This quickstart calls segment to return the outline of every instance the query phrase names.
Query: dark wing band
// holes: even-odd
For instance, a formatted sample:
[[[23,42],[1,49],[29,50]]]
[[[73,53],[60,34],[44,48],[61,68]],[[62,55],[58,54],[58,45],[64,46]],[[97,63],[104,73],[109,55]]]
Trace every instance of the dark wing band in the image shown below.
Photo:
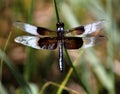
[[[22,30],[31,34],[36,35],[49,36],[55,36],[58,34],[56,32],[43,27],[39,27],[25,23],[24,22],[16,21],[16,23],[15,21],[13,25]]]
[[[83,42],[82,38],[78,37],[65,37],[64,40],[64,47],[67,49],[78,49],[82,47],[83,43]]]
[[[52,50],[57,48],[57,44],[58,42],[56,37],[45,37],[43,38],[42,38],[38,40],[38,44],[41,48],[46,49]]]

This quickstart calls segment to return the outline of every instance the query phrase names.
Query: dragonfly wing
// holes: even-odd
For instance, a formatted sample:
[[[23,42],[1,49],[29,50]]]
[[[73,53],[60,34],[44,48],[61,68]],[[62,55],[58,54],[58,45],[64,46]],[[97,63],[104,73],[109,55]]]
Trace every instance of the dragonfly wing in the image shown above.
[[[15,38],[15,42],[28,46],[29,46],[36,49],[41,49],[38,45],[37,40],[38,42],[39,38],[34,36],[19,36]]]
[[[65,37],[64,43],[64,47],[67,49],[73,49],[86,48],[91,47],[95,45],[100,44],[100,43],[105,41],[107,38],[105,36],[99,35],[100,36],[86,37],[82,37],[84,38],[78,37]]]
[[[104,26],[105,21],[103,20],[102,20],[95,22],[96,23],[89,24],[84,27],[85,28],[85,32],[83,34],[85,35],[90,34],[97,31],[101,30]]]
[[[83,44],[82,48],[86,48],[91,47],[95,45],[97,45],[107,40],[107,38],[106,37],[102,35],[97,35],[99,36],[88,37],[84,37],[83,40]]]
[[[96,22],[83,26],[76,27],[72,29],[66,31],[66,35],[71,35],[69,34],[70,32],[71,34],[72,35],[75,35],[81,37],[88,35],[97,31],[98,31],[104,27],[104,22],[106,21],[103,20],[101,20]]]
[[[82,38],[78,37],[65,37],[64,40],[64,47],[67,49],[79,49],[81,46],[82,48],[83,42]]]
[[[13,25],[22,30],[34,35],[42,35],[46,36],[48,35],[51,36],[49,35],[53,36],[51,35],[56,36],[57,35],[56,32],[43,27],[39,27],[25,23],[24,22],[16,21],[16,23],[15,21]]]
[[[52,50],[57,48],[57,42],[56,38],[45,37],[41,38],[33,36],[19,36],[15,38],[15,42],[20,43],[24,45],[29,46],[36,49],[45,49]]]

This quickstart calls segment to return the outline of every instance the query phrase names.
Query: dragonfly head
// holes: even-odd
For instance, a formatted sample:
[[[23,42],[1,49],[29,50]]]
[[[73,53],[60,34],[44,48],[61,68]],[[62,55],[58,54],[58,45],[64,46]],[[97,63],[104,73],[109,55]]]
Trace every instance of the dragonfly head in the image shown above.
[[[62,27],[64,27],[64,23],[63,22],[59,22],[56,24],[57,28]]]
[[[60,22],[59,22],[56,24],[57,28],[58,31],[63,31],[64,29],[64,23]]]

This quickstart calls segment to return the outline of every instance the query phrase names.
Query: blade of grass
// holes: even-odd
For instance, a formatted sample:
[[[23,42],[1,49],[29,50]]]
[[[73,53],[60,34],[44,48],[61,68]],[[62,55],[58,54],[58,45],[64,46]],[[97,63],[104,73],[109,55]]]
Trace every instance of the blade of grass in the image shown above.
[[[5,87],[3,86],[1,81],[0,80],[0,84],[1,86],[0,87],[1,91],[0,89],[0,94],[8,94],[8,93]]]
[[[62,5],[61,9],[64,17],[68,24],[69,23],[68,25],[71,27],[75,27],[80,25],[76,18],[75,19],[75,15],[71,12],[70,8],[67,4],[63,3],[61,3],[61,7]],[[69,16],[68,17],[68,15],[69,15]]]
[[[87,50],[86,52],[87,52],[87,54],[88,56],[86,56],[86,60],[88,60],[89,61],[94,72],[95,72],[96,75],[99,79],[101,83],[103,84],[104,87],[106,87],[108,90],[111,90],[113,88],[113,84],[112,85],[111,79],[107,73],[107,71],[104,68],[100,62],[102,61],[100,59],[96,58],[96,54],[95,54],[95,51],[91,48],[91,50]],[[89,59],[90,57],[91,59]],[[89,57],[88,56],[89,56]]]
[[[112,13],[112,0],[107,0],[107,9],[109,14],[109,18],[110,24],[108,27],[109,35],[108,34],[109,39],[108,46],[108,56],[109,54],[108,59],[108,64],[110,71],[109,72],[109,76],[111,79],[112,85],[113,83],[113,88],[109,89],[109,94],[115,94],[115,89],[114,82],[115,84],[114,79],[115,81],[114,74],[114,45],[113,47],[114,43],[113,28],[113,24]]]
[[[0,70],[0,81],[2,81],[2,73],[3,67],[2,69],[3,65],[3,59],[2,58],[4,58],[4,53],[3,55],[2,57],[1,57]],[[12,34],[12,32],[10,32],[8,36],[7,40],[5,44],[5,46],[3,50],[3,52],[5,52],[6,49],[9,41]],[[0,93],[2,93],[2,92],[1,88],[0,88]],[[0,87],[1,87],[2,87],[1,83],[0,82]]]
[[[58,10],[56,0],[54,0],[55,11],[57,20],[57,22],[61,22],[60,21]]]
[[[24,71],[25,69],[24,76],[27,81],[29,81],[30,76],[32,72],[30,71],[32,71],[31,68],[33,66],[32,63],[33,65],[35,61],[35,57],[32,56],[34,56],[35,53],[36,55],[35,50],[31,49],[33,48],[27,47],[26,46],[27,58],[25,62],[25,64]],[[33,12],[34,4],[35,1],[33,0],[29,1],[31,2],[30,5],[30,9],[28,11],[28,18],[27,16],[28,20],[27,18],[28,23],[32,23],[32,19],[33,15],[32,16]],[[34,58],[34,60],[32,59]]]
[[[70,78],[71,75],[73,71],[74,71],[74,72],[76,76],[79,80],[79,82],[84,90],[88,93],[86,94],[90,94],[88,90],[84,84],[81,80],[79,76],[78,77],[78,73],[75,67],[75,65],[76,65],[78,60],[84,51],[82,49],[82,52],[81,50],[79,54],[73,63],[72,62],[66,49],[65,48],[66,58],[71,67],[67,74],[65,78],[62,82],[59,89],[58,88],[57,94],[62,94],[63,88],[63,86],[64,88]]]
[[[30,8],[28,11],[28,17],[27,21],[30,23],[32,23],[33,14],[32,16],[34,8],[34,4],[35,0],[31,0],[30,3],[31,1]]]
[[[22,78],[21,74],[20,74],[12,63],[7,57],[4,52],[0,49],[0,58],[2,58],[5,62],[5,63],[8,67],[11,72],[14,76],[17,81],[22,88],[24,90],[25,94],[32,94],[30,88],[23,78]],[[4,57],[3,58],[3,56],[4,56]]]
[[[57,87],[61,87],[59,86],[61,85],[50,81],[48,82],[46,82],[41,89],[39,93],[40,94],[44,94],[45,89],[49,86],[52,85]],[[76,91],[66,87],[63,87],[63,89],[68,91],[74,94],[78,94],[80,93]]]

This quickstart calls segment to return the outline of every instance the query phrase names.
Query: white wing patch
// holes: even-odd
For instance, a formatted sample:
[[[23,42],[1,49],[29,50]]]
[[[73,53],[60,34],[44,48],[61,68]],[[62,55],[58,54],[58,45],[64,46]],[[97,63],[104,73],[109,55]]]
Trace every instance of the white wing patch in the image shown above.
[[[15,42],[20,43],[24,45],[29,46],[36,49],[42,49],[37,45],[38,43],[36,42],[40,39],[38,37],[32,36],[19,36],[15,38]]]
[[[84,37],[83,40],[84,42],[82,48],[86,48],[91,47],[95,45],[99,44],[104,41],[108,39],[106,37],[101,35],[101,36],[88,37]]]
[[[90,24],[89,24],[84,27],[85,29],[85,33],[84,31],[83,35],[86,35],[97,31],[103,28],[104,26],[105,21],[103,20],[101,20],[94,23]]]
[[[17,21],[16,23],[15,21],[13,25],[22,30],[31,34],[35,35],[39,35],[37,32],[37,27],[29,24]]]
[[[95,44],[95,37],[87,38],[87,37],[83,39],[84,42],[82,48],[86,48],[91,47],[95,45],[94,42]]]

